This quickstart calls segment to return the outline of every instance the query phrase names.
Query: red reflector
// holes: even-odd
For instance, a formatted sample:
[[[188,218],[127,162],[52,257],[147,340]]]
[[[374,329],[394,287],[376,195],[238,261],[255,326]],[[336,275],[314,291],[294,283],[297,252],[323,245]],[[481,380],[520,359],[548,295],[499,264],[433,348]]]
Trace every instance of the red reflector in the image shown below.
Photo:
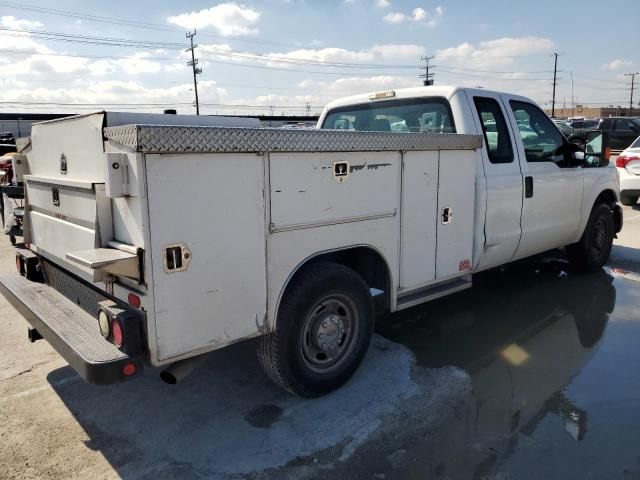
[[[119,348],[123,345],[123,331],[122,326],[118,320],[114,319],[111,323],[111,331],[114,344]]]
[[[30,243],[24,243],[24,248],[26,249],[30,249],[31,245]]]
[[[133,293],[129,293],[128,296],[128,302],[131,306],[135,308],[139,308],[141,305],[141,300],[139,296]]]
[[[123,366],[123,374],[126,376],[131,376],[135,374],[137,369],[136,368],[135,364],[131,363],[128,363]]]
[[[640,160],[640,157],[638,156],[633,155],[629,156],[625,155],[619,155],[616,159],[615,163],[617,168],[625,168],[628,163],[635,160]]]
[[[16,266],[18,273],[22,274],[22,264],[21,257],[18,255],[16,255]]]

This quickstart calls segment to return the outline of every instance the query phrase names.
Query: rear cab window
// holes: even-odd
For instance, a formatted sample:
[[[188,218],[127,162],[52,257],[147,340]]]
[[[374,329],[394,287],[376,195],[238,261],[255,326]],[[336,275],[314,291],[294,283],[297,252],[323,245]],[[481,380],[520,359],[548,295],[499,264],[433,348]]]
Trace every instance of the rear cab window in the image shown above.
[[[412,133],[422,132],[433,133],[456,133],[455,126],[449,103],[444,97],[427,97],[423,98],[398,99],[383,101],[374,101],[368,103],[335,108],[328,113],[321,127],[323,129],[331,129]]]

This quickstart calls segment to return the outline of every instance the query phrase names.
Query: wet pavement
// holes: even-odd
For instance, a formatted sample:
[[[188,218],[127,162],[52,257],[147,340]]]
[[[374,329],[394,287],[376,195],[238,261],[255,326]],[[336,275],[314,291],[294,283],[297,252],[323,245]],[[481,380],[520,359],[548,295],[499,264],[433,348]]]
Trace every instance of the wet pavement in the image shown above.
[[[471,290],[386,319],[378,326],[381,334],[410,348],[416,357],[418,366],[436,368],[445,365],[457,366],[470,374],[474,405],[467,411],[457,444],[443,455],[441,451],[435,466],[423,460],[434,456],[420,444],[405,453],[411,460],[401,469],[387,472],[386,478],[521,479],[640,479],[640,316],[640,283],[603,271],[593,275],[580,275],[568,272],[565,264],[547,260],[542,263],[528,262],[509,268],[506,272],[481,276]],[[442,432],[430,432],[435,436],[444,435],[452,425],[448,424]]]

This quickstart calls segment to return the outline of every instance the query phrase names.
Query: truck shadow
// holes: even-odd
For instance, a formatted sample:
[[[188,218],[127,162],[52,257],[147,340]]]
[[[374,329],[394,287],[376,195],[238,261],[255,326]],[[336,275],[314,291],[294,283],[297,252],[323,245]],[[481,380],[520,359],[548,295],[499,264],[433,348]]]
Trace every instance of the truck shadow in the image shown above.
[[[261,373],[254,352],[255,342],[246,342],[212,353],[206,364],[176,386],[162,384],[155,371],[147,371],[141,379],[104,388],[65,380],[73,376],[69,366],[50,373],[47,379],[88,435],[87,447],[101,452],[120,477],[133,479],[196,478],[327,478],[367,478],[384,473],[387,478],[480,478],[511,451],[516,433],[531,429],[550,411],[564,417],[579,441],[587,432],[587,414],[562,396],[561,391],[588,362],[600,344],[617,296],[611,277],[602,271],[594,275],[566,275],[561,263],[524,263],[500,274],[495,272],[478,277],[474,289],[396,314],[380,317],[372,347],[359,371],[345,387],[321,399],[303,400],[290,396],[271,384]],[[513,408],[516,397],[522,406]]]

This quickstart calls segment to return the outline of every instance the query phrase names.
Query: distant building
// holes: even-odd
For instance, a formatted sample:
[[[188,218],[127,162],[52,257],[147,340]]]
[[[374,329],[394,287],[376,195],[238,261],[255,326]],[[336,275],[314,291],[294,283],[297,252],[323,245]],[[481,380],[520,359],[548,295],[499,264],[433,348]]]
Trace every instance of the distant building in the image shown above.
[[[555,108],[555,117],[558,118],[580,117],[591,118],[610,117],[617,116],[628,116],[629,112],[628,106],[614,106],[612,105],[604,107],[583,106],[578,104],[573,108],[568,107],[560,108]],[[633,107],[631,116],[640,116],[640,108]],[[551,109],[546,109],[546,114],[551,115]]]

